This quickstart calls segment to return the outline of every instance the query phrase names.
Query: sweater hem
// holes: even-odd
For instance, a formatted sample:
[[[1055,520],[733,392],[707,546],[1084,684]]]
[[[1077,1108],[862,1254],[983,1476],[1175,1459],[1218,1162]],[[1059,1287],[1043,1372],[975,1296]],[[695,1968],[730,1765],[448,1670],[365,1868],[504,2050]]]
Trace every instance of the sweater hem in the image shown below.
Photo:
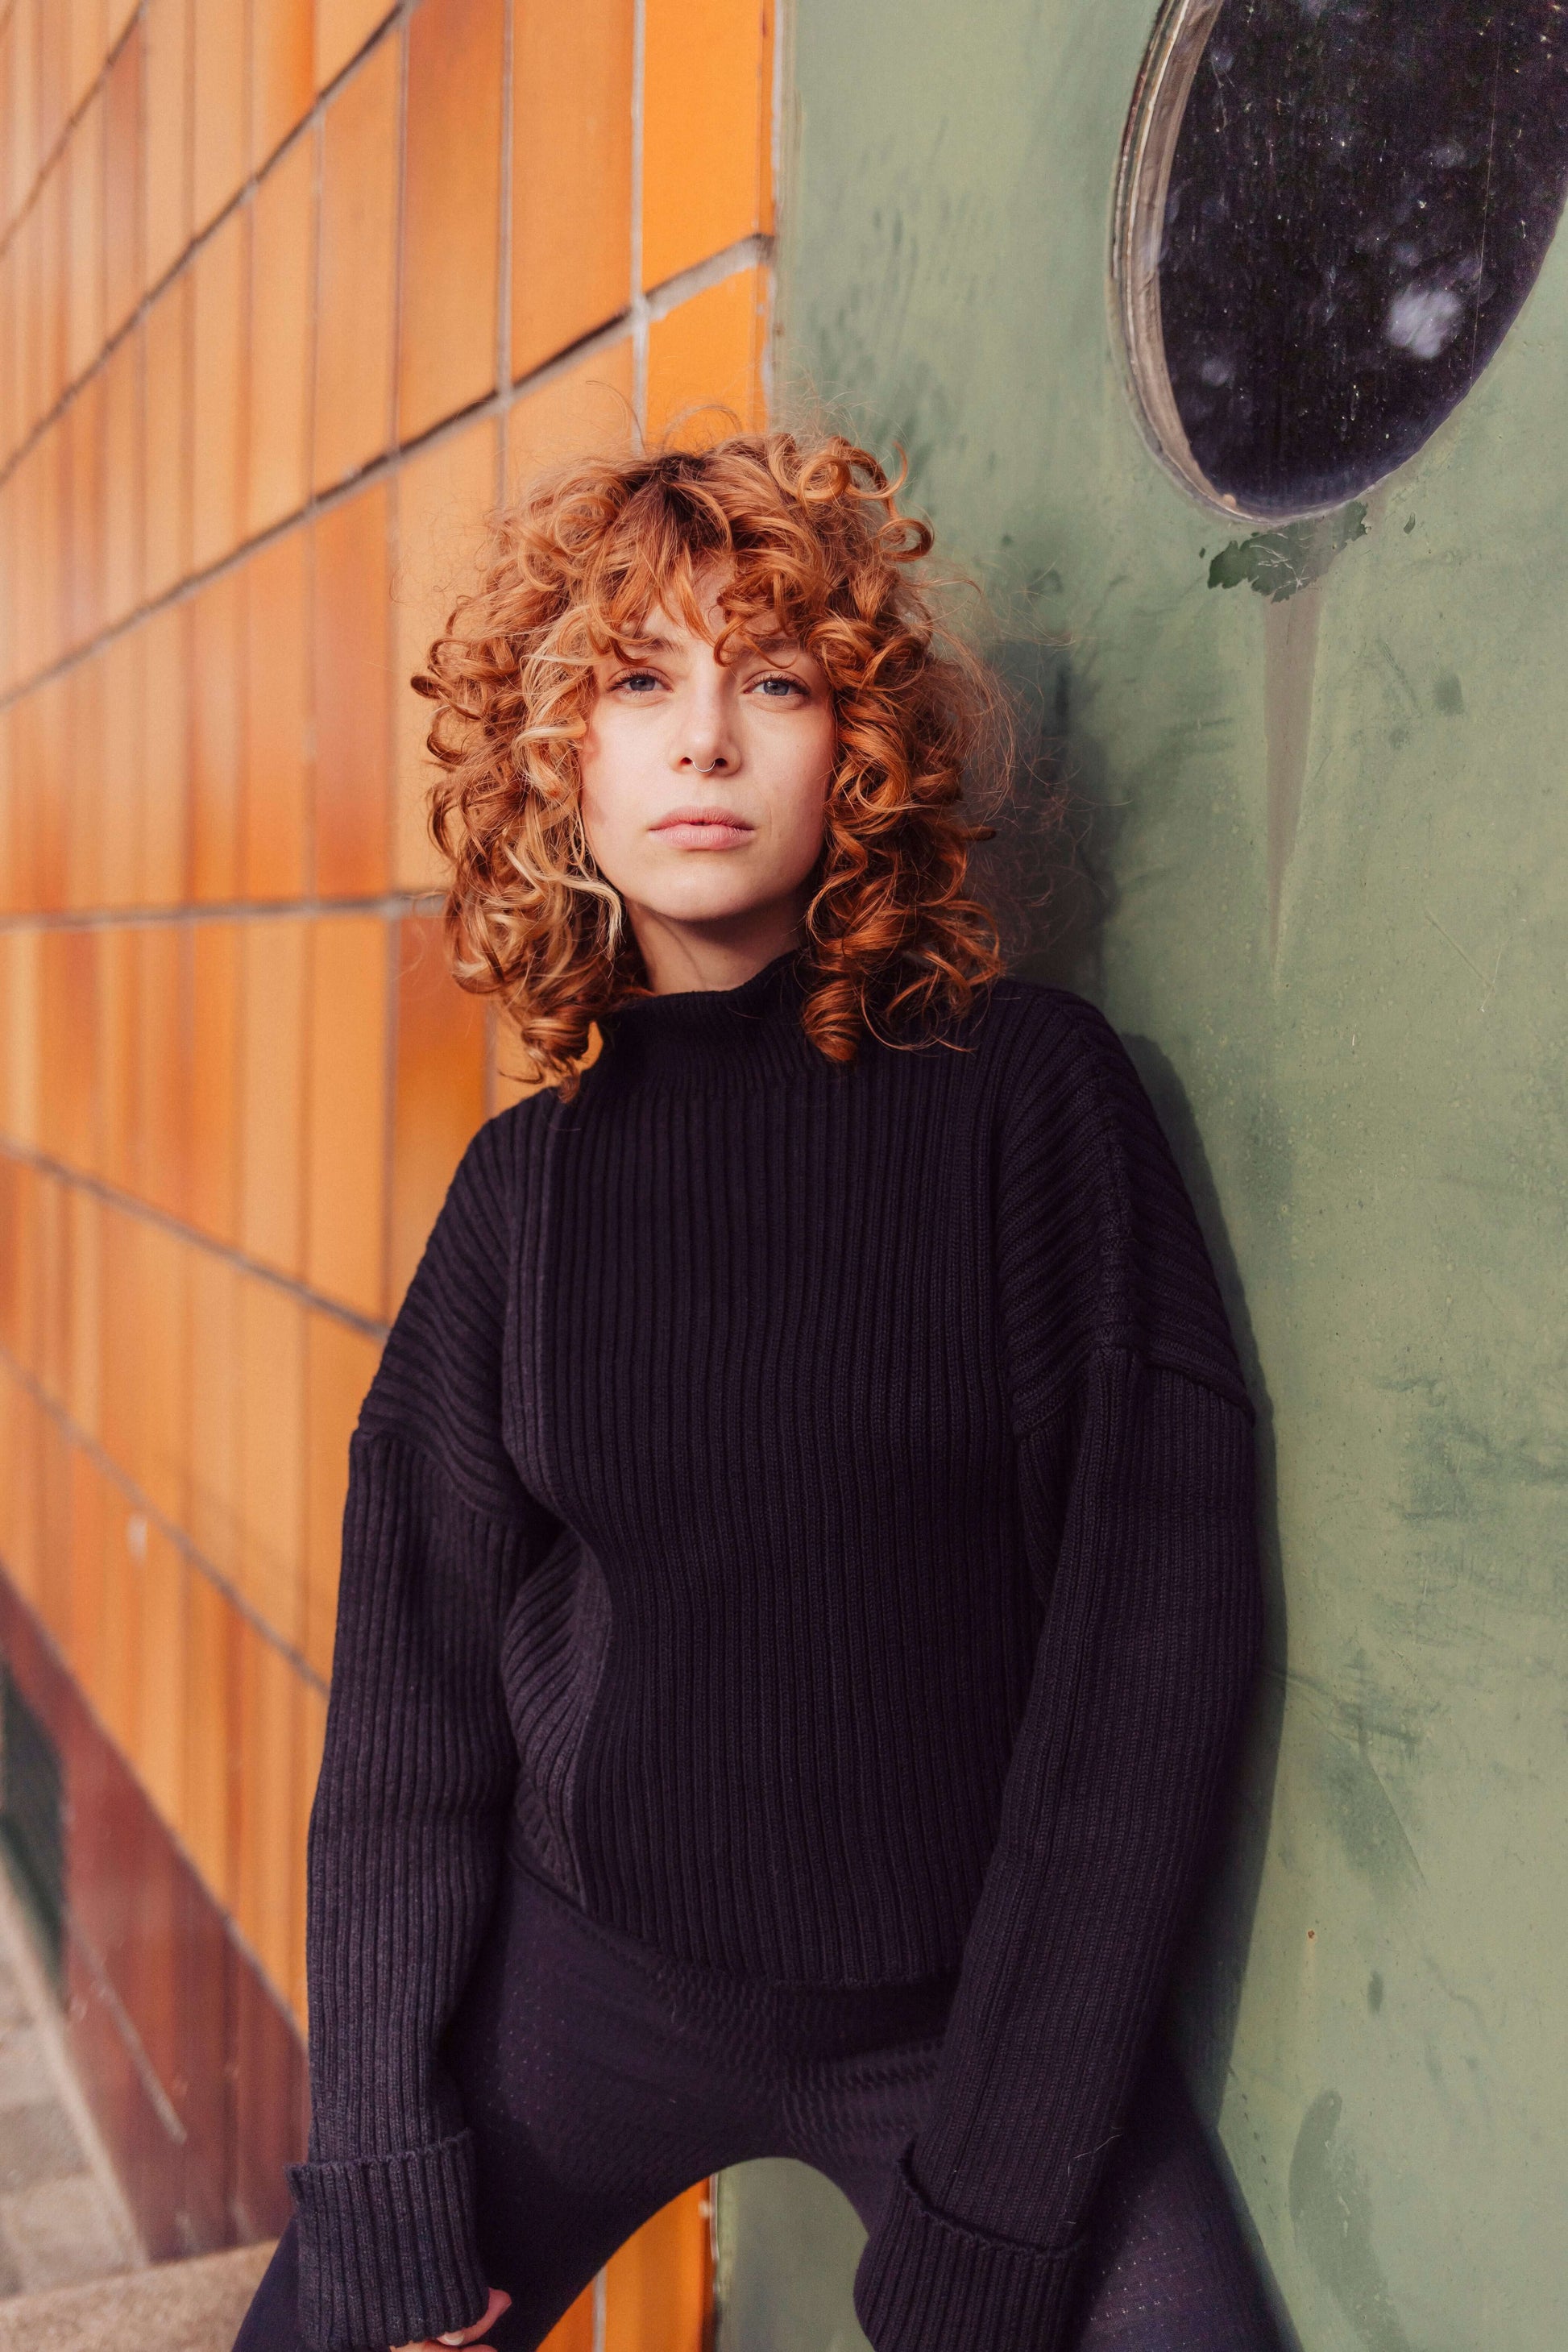
[[[300,2217],[299,2325],[303,2340],[315,2352],[356,2352],[418,2340],[473,2326],[487,2307],[489,2287],[475,2240],[476,2160],[472,2135],[467,2129],[440,2142],[396,2153],[291,2165],[287,2175]]]
[[[769,2043],[819,2056],[861,2046],[868,2032],[890,2044],[921,2042],[940,2045],[961,1973],[959,1965],[919,1978],[851,1981],[771,1977],[733,1970],[672,1952],[594,1915],[542,1869],[527,1846],[515,1821],[507,1843],[508,1864],[525,1884],[527,1898],[554,1907],[569,1932],[590,1941],[612,1959],[657,1985],[664,2000],[700,2016],[749,2014],[766,2030]]]
[[[875,2352],[952,2352],[956,2345],[984,2346],[986,2352],[1061,2352],[1073,2315],[1080,2262],[1087,2237],[1056,2252],[980,2232],[931,2207],[915,2181],[907,2146],[896,2164],[890,2195],[863,2250],[854,2284],[854,2309]]]

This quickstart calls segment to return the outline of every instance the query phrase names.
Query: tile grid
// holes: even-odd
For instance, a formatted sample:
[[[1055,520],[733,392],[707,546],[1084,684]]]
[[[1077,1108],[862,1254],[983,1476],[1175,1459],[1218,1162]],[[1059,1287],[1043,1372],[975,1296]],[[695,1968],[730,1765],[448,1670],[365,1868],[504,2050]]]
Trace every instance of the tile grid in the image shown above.
[[[511,169],[511,5],[508,5],[501,181],[508,199],[501,215],[501,266],[499,285],[496,390],[400,441],[395,376],[390,381],[384,447],[341,480],[310,491],[305,500],[265,529],[242,538],[207,566],[189,569],[174,587],[61,652],[56,659],[0,689],[1,712],[161,612],[186,602],[275,542],[396,470],[402,459],[438,446],[486,416],[503,423],[519,404],[630,334],[633,346],[636,413],[647,415],[648,330],[697,295],[747,271],[771,268],[773,240],[769,233],[751,233],[648,289],[642,287],[644,122],[643,85],[647,0],[635,0],[632,130],[631,295],[625,309],[513,382],[510,374],[510,276],[508,243]],[[416,11],[419,0],[399,0],[398,7],[316,98],[309,112],[188,243],[100,348],[93,360],[0,460],[0,494],[124,344],[143,330],[152,309],[255,201],[258,189],[303,140],[315,142],[319,222],[320,138],[330,107]],[[102,91],[115,60],[143,18],[147,0],[142,0],[42,168],[26,207],[0,236],[0,267],[81,117]],[[773,44],[769,116],[776,110],[777,60],[783,44]],[[406,110],[406,46],[404,41],[400,86],[400,135]],[[770,371],[770,342],[764,339],[760,355],[764,379]],[[498,469],[497,496],[506,493],[504,466]],[[397,271],[395,300],[401,304],[403,271]],[[397,244],[402,245],[402,173]]]
[[[87,1395],[95,1400],[94,1421],[101,1424],[108,1399],[102,1373],[112,1334],[107,1321],[110,1307],[98,1280],[106,1230],[124,1240],[137,1229],[254,1286],[257,1291],[297,1309],[302,1333],[313,1315],[373,1349],[384,1335],[384,1322],[344,1307],[266,1261],[201,1233],[169,1212],[93,1177],[82,1177],[46,1153],[0,1145],[0,1167],[39,1180],[36,1186],[14,1188],[10,1196],[19,1229],[11,1236],[13,1345],[6,1351],[21,1376],[37,1381],[40,1394],[63,1410],[68,1395]],[[195,1475],[184,1418],[189,1402],[183,1397],[175,1404],[182,1422],[181,1507],[161,1509],[194,1558],[216,1581],[233,1583],[220,1561],[205,1553],[184,1521],[192,1503],[184,1480]],[[97,1261],[89,1282],[87,1267],[70,1265],[66,1244],[73,1233],[68,1205],[74,1201],[99,1216]],[[140,1493],[133,1464],[116,1458],[106,1443],[103,1453],[128,1490]],[[72,1276],[83,1287],[80,1311],[67,1328],[62,1318]],[[291,1653],[294,1646],[259,1608],[256,1613],[272,1641]],[[50,1216],[56,1195],[65,1200],[65,1213]],[[84,1436],[99,1444],[98,1431],[88,1429]],[[333,1433],[346,1442],[346,1425]]]
[[[631,314],[634,406],[638,418],[647,416],[647,404],[649,319],[644,291],[643,191],[645,151],[645,95],[647,26],[647,0],[635,0],[633,7],[630,246]]]
[[[635,325],[642,354],[641,368],[646,373],[647,330],[649,318],[665,315],[686,292],[701,290],[739,266],[761,257],[763,240],[753,238],[713,262],[705,263],[650,298],[639,291],[635,299]],[[58,669],[71,667],[167,604],[184,602],[196,594],[205,584],[249,561],[260,549],[293,527],[288,520],[209,569],[180,583],[167,599],[161,600],[78,649]],[[221,905],[159,909],[59,909],[43,915],[41,928],[85,927],[108,919],[137,925],[155,921],[197,922],[218,919],[232,910]],[[552,381],[579,356],[570,349],[516,387],[508,387],[481,404],[479,413],[502,416],[538,383]],[[311,509],[326,509],[334,502],[358,495],[367,478],[378,471],[395,467],[402,452],[392,451],[339,489],[311,501]],[[356,900],[323,900],[299,901],[294,908],[270,901],[264,912],[270,915],[296,911],[320,913],[355,904]],[[380,911],[392,919],[414,911],[422,902],[419,893],[408,892],[376,902]],[[473,421],[471,412],[437,426],[426,439],[432,444],[463,429]],[[612,342],[625,320],[616,320],[586,340],[599,349]],[[339,89],[355,67],[350,66],[331,84],[317,103],[311,119],[318,119],[327,98]],[[635,211],[634,239],[640,234],[640,172],[634,174]],[[27,928],[29,918],[12,916],[3,919],[5,929]],[[633,136],[640,152],[641,110],[639,86]],[[500,311],[500,334],[504,341],[508,324],[504,304]],[[227,215],[222,213],[203,236],[210,236]],[[253,907],[245,910],[255,919],[264,909]],[[502,267],[502,288],[507,289],[510,274]],[[334,1303],[324,1299],[321,1303],[329,1313]],[[638,5],[639,45],[642,8]],[[355,61],[362,66],[368,48]],[[130,26],[121,38],[130,37]]]
[[[176,1586],[177,1665],[195,1662],[199,1593],[189,1580],[195,1575],[220,1610],[217,1685],[206,1696],[232,1733],[257,1717],[254,1692],[247,1708],[242,1681],[268,1683],[264,1661],[271,1658],[287,1679],[291,1737],[283,1752],[270,1740],[242,1759],[233,1741],[193,1754],[189,1722],[172,1727],[180,1751],[172,1789],[150,1769],[137,1733],[166,1741],[171,1726],[145,1720],[147,1665],[137,1673],[121,1655],[110,1655],[90,1674],[71,1638],[78,1599],[68,1582],[26,1575],[15,1524],[5,1528],[13,1581],[37,1613],[45,1637],[71,1672],[87,1709],[130,1764],[157,1806],[167,1838],[226,1913],[229,1936],[304,2023],[299,1862],[326,1705],[322,1669],[279,1636],[246,1593],[199,1553],[186,1532],[6,1349],[0,1350],[8,1392],[4,1408],[12,1443],[37,1444],[42,1422],[98,1483],[102,1498],[118,1497],[120,1524],[95,1522],[101,1558],[119,1547],[146,1579],[150,1536],[186,1571]],[[271,1876],[283,1869],[289,1881],[279,1916],[257,1912],[263,1890],[246,1883],[254,1856],[237,1814],[244,1777],[283,1790],[286,1859],[272,1857]],[[51,1499],[47,1469],[29,1498],[42,1543],[63,1537],[55,1500],[75,1508],[75,1469],[70,1492]],[[124,1600],[99,1637],[112,1649],[124,1626]],[[116,1997],[123,2039],[135,2058],[140,2041]],[[143,1581],[129,1606],[146,1612],[150,1590]],[[111,1979],[100,1961],[98,1971],[111,1992]],[[100,1595],[110,1582],[105,1557]]]
[[[0,986],[28,967],[38,1001],[0,1052],[0,1162],[12,1226],[0,1234],[0,1339],[10,1451],[0,1501],[0,1553],[106,1733],[132,1765],[180,1852],[222,1907],[236,1944],[302,2019],[300,1862],[329,1665],[320,1539],[342,1495],[314,1490],[310,1430],[320,1370],[333,1417],[351,1412],[462,1134],[511,1095],[492,1023],[441,1007],[407,960],[429,945],[432,871],[411,847],[409,727],[399,728],[394,688],[439,623],[422,531],[447,502],[471,512],[568,440],[601,380],[652,425],[715,393],[755,415],[767,384],[773,226],[765,187],[780,58],[766,22],[699,0],[584,0],[600,29],[626,6],[629,109],[625,302],[514,372],[514,237],[526,148],[519,129],[519,41],[541,39],[539,0],[322,0],[314,38],[337,42],[331,71],[196,228],[197,37],[184,53],[183,234],[153,263],[110,334],[111,270],[129,266],[107,215],[113,107],[135,83],[136,236],[140,237],[151,95],[142,45],[186,0],[112,0],[112,39],[84,83],[59,39],[50,52],[64,102],[0,237],[0,327],[54,338],[0,389],[0,576],[28,546],[27,595],[50,621],[0,612],[0,864],[25,845],[24,870],[0,879]],[[403,332],[420,222],[410,215],[411,60],[420,8],[480,46],[500,26],[493,363],[488,389],[421,415]],[[397,45],[383,443],[328,481],[320,452],[329,132],[383,66]],[[299,1026],[275,1114],[292,1138],[297,1236],[287,1265],[259,1253],[246,1221],[258,1139],[237,1070],[226,1144],[197,1137],[214,1105],[174,1098],[157,1064],[174,1036],[187,1070],[197,1047],[192,956],[219,933],[234,942],[237,1065],[255,1015],[246,940],[276,942],[291,927],[301,938]],[[374,821],[386,835],[380,880],[332,887],[326,877],[320,663],[324,533],[375,515],[395,604],[411,583],[419,622],[385,621],[384,751]],[[320,1277],[313,1219],[353,1220],[344,1183],[317,1178],[320,1070],[349,1054],[337,1030],[311,1030],[318,973],[362,924],[380,925],[375,1023],[379,1242],[369,1289],[354,1298]],[[275,1301],[298,1381],[281,1508],[293,1553],[258,1570],[246,1513],[268,1481],[234,1433],[267,1349],[226,1370],[233,1495],[198,1502],[198,1305],[217,1278],[248,1350],[250,1299]],[[302,495],[258,517],[255,452],[276,427],[257,375],[263,205],[282,219],[290,178],[305,181],[311,288],[301,320],[302,440],[292,460]],[[253,710],[268,695],[270,567],[300,573],[301,685],[294,866],[255,887]],[[181,800],[172,826],[165,735],[136,750],[141,835],[121,830],[86,859],[79,835],[111,814],[106,795],[70,814],[58,731],[174,681]],[[173,1465],[148,1454],[154,1406],[116,1395],[125,1276],[109,1261],[137,1233],[178,1295],[180,1370],[157,1368],[180,1422]],[[237,658],[234,888],[197,873],[197,695],[225,614]],[[226,526],[202,525],[203,304],[237,287],[231,404],[218,417],[235,454]],[[672,39],[731,45],[727,106],[706,140],[647,119],[653,33],[668,64]],[[586,2334],[597,2352],[640,2352],[634,2245],[562,2325],[560,2352]],[[158,509],[153,342],[177,347],[177,505]],[[710,229],[645,284],[647,195],[655,184],[667,224],[694,192]],[[179,971],[174,1029],[155,1031],[151,996],[132,1010],[128,1066],[107,1045],[113,986],[159,987],[174,956]],[[100,209],[89,288],[48,283],[78,226],[79,180]],[[0,106],[6,75],[54,0],[11,0],[0,12]],[[132,2053],[142,2048],[132,2000],[105,1968],[101,1990]],[[119,1140],[110,1083],[137,1087]],[[457,1053],[468,1095],[428,1074]],[[213,1229],[211,1182],[222,1181],[227,1225]],[[89,351],[78,335],[76,304],[100,329]],[[730,194],[701,194],[713,156]],[[176,1128],[181,1172],[156,1159]],[[202,1192],[197,1150],[218,1155]]]
[[[636,299],[627,309],[512,384],[504,386],[401,445],[387,448],[342,482],[311,494],[304,504],[140,606],[0,692],[0,715],[70,673],[162,614],[188,604],[215,584],[247,569],[257,556],[398,473],[405,460],[437,450],[486,420],[503,425],[530,397],[552,386],[610,351],[630,334],[638,386],[637,413],[645,410],[649,331],[698,296],[772,264],[773,239],[752,234]],[[0,471],[0,491],[31,450],[31,443]],[[497,498],[506,495],[505,440],[498,470]],[[772,339],[762,345],[761,361],[766,379]],[[404,893],[398,903],[406,910],[423,893]],[[203,915],[223,910],[204,901],[195,911]],[[16,916],[0,913],[0,923],[15,922]]]
[[[131,1549],[144,1550],[147,1530],[154,1528],[171,1548],[215,1590],[237,1622],[246,1626],[316,1699],[318,1722],[324,1721],[326,1680],[311,1662],[283,1641],[238,1589],[197,1551],[187,1535],[105,1454],[102,1448],[5,1349],[0,1347],[0,1364],[14,1384],[6,1412],[14,1412],[16,1390],[52,1420],[63,1438],[120,1494],[127,1511],[126,1530]],[[292,2007],[302,2031],[304,2023],[303,1985],[297,1969],[279,1986],[277,1954],[257,1940],[232,1906],[233,1887],[189,1840],[185,1824],[159,1806],[163,1828],[171,1844],[225,1911],[226,1930],[237,1949]],[[176,2139],[184,2137],[164,2089],[114,1984],[110,1969],[78,1923],[73,1935],[91,1971],[98,1998],[115,2013],[118,2029],[146,2093]],[[106,1721],[91,1693],[82,1693],[89,1714],[122,1753],[127,1744],[116,1725]],[[71,1664],[58,1631],[45,1620],[45,1636],[68,1666]],[[142,1760],[132,1754],[126,1759],[137,1768]]]
[[[141,1219],[248,1277],[269,1285],[307,1307],[379,1340],[389,1328],[387,1316],[366,1311],[203,1226],[188,1213],[175,1213],[129,1187],[119,1185],[66,1158],[24,1140],[15,1132],[0,1135],[0,1158],[35,1170],[99,1202]],[[210,929],[219,920],[236,929],[277,924],[318,924],[337,915],[381,919],[392,968],[387,980],[387,1002],[395,1002],[400,919],[416,914],[425,901],[410,893],[368,901],[336,901],[252,906],[223,910],[190,907],[120,912],[108,910],[41,918],[0,918],[0,936],[118,937],[125,933],[162,934]],[[396,1047],[395,1024],[387,1021],[385,1055],[390,1066]],[[396,1087],[396,1072],[388,1066],[389,1100]],[[387,1296],[384,1276],[378,1287]]]
[[[49,1414],[68,1444],[87,1458],[122,1496],[130,1516],[155,1528],[176,1551],[222,1594],[228,1606],[249,1622],[260,1639],[286,1661],[298,1676],[325,1696],[330,1675],[277,1629],[230,1575],[203,1552],[178,1517],[168,1513],[104,1447],[98,1437],[74,1417],[67,1404],[7,1347],[0,1344],[0,1363],[39,1410]],[[258,1267],[258,1276],[290,1296],[303,1297],[300,1286]],[[165,1228],[174,1223],[134,1203],[132,1213]],[[358,1326],[378,1340],[384,1337],[384,1327]]]

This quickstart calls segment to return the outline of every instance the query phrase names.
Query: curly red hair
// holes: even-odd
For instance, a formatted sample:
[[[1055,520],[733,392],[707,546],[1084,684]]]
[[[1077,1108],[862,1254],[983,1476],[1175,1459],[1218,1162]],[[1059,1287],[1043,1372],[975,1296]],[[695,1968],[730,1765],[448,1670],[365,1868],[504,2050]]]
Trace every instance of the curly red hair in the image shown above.
[[[804,1028],[827,1059],[848,1064],[868,1027],[927,1034],[947,1014],[961,1016],[1004,966],[994,918],[966,885],[970,848],[994,831],[964,816],[964,773],[1006,731],[1004,707],[981,661],[939,625],[928,588],[915,572],[932,546],[930,526],[899,511],[897,490],[874,457],[837,436],[811,439],[781,431],[729,436],[710,446],[601,457],[552,470],[495,518],[479,589],[460,601],[413,686],[437,705],[426,744],[440,770],[431,792],[431,834],[452,869],[445,918],[456,976],[465,987],[500,999],[537,1077],[572,1091],[595,1017],[647,989],[633,933],[617,894],[594,864],[581,817],[575,745],[594,691],[595,657],[626,649],[656,605],[703,629],[699,575],[721,577],[720,639],[794,640],[818,661],[832,688],[838,751],[804,931]]]

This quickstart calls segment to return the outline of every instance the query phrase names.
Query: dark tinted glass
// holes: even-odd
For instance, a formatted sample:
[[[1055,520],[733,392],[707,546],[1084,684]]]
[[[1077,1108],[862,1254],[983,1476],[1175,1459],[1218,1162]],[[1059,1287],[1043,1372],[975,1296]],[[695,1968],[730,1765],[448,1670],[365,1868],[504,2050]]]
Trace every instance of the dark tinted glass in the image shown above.
[[[1224,0],[1195,74],[1173,153],[1159,271],[1160,324],[1171,388],[1196,463],[1215,489],[1262,513],[1349,498],[1410,456],[1459,400],[1494,352],[1537,275],[1568,188],[1568,18],[1558,0],[1491,7],[1478,0]]]

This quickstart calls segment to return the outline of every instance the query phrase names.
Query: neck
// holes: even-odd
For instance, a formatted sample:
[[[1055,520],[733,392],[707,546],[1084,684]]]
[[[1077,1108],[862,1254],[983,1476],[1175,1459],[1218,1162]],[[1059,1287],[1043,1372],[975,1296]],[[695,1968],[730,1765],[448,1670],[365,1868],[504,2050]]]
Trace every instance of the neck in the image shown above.
[[[785,950],[801,943],[804,936],[804,896],[798,893],[778,903],[713,920],[691,922],[670,918],[628,901],[627,911],[650,987],[655,994],[727,991],[741,986]]]

